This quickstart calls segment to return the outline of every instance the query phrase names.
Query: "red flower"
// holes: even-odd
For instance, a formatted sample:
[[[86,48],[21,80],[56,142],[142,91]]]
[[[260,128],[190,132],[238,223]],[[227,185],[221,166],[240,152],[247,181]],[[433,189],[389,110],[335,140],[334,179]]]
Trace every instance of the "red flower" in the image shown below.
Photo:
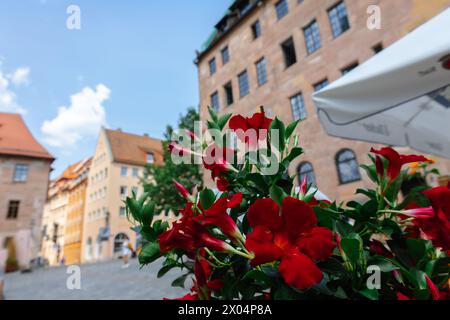
[[[379,150],[371,149],[371,152],[377,154],[376,161],[376,166],[377,172],[379,176],[384,176],[384,169],[382,160],[380,156],[383,156],[388,162],[387,171],[387,175],[390,181],[395,180],[399,176],[402,166],[408,163],[419,162],[429,162],[432,161],[423,156],[415,155],[401,155],[393,149],[389,147],[386,147]]]
[[[194,286],[191,290],[197,293],[198,296],[203,299],[209,299],[211,296],[211,291],[219,290],[223,285],[220,279],[212,280],[210,279],[211,275],[211,268],[209,262],[204,258],[205,253],[202,249],[198,255],[197,255],[194,266],[194,273],[195,277]]]
[[[376,240],[372,240],[370,243],[370,252],[371,252],[378,255],[383,256],[390,259],[393,258],[393,254],[388,250],[386,248],[380,241]]]
[[[179,144],[175,142],[171,142],[168,146],[168,149],[171,154],[175,154],[181,157],[193,154],[192,150],[187,149],[183,147]]]
[[[228,189],[230,185],[230,184],[225,178],[221,177],[219,177],[216,182],[218,190],[222,192],[226,192]]]
[[[426,219],[433,218],[435,214],[432,206],[424,208],[415,208],[403,211],[402,210],[402,215],[404,215],[415,218],[422,219]]]
[[[246,118],[240,115],[237,115],[231,118],[229,124],[229,128],[235,131],[239,139],[247,144],[251,146],[256,146],[259,140],[263,140],[266,138],[267,132],[273,120],[269,118],[265,117],[265,113],[256,113],[250,118]]]
[[[232,170],[232,167],[230,163],[234,160],[235,151],[233,149],[225,148],[221,148],[216,145],[212,145],[207,148],[205,157],[203,155],[203,164],[206,169],[211,171],[211,176],[213,180],[221,176],[222,173]]]
[[[215,202],[209,209],[205,211],[203,215],[199,215],[196,219],[204,225],[207,226],[215,226],[221,229],[223,233],[229,237],[229,238],[242,240],[243,238],[235,222],[227,212],[227,209],[233,208],[241,204],[243,197],[242,193],[237,193],[237,194],[230,196],[222,198]]]
[[[174,179],[174,184],[177,189],[180,193],[185,199],[189,199],[191,195],[190,194],[188,190],[181,184],[175,180]]]
[[[192,251],[198,248],[206,247],[214,251],[228,251],[232,247],[225,242],[210,235],[207,229],[191,217],[186,216],[176,221],[173,225],[172,229],[169,230],[160,235],[158,239],[159,241],[161,252],[167,253],[175,249],[183,249],[187,251]]]
[[[415,298],[411,298],[405,295],[400,292],[397,292],[397,300],[402,301],[416,300]]]
[[[306,289],[320,282],[323,278],[323,274],[313,261],[325,261],[331,254],[336,245],[333,241],[333,235],[330,230],[322,227],[317,227],[317,219],[314,212],[307,203],[291,197],[287,197],[283,201],[280,216],[280,210],[277,204],[271,199],[258,199],[249,209],[247,218],[253,230],[248,236],[246,242],[246,247],[255,254],[255,258],[250,262],[254,266],[280,260],[279,270],[287,284],[299,289]]]
[[[448,253],[450,253],[450,188],[448,187],[439,187],[425,191],[424,192],[425,195],[430,201],[434,210],[434,216],[431,218],[418,218],[414,220],[414,225],[422,230],[422,232],[426,235],[427,239],[431,240],[435,246],[441,248]]]
[[[426,282],[430,293],[433,300],[445,300],[450,299],[450,294],[447,292],[440,292],[439,288],[433,282],[429,277],[428,275],[425,275]]]

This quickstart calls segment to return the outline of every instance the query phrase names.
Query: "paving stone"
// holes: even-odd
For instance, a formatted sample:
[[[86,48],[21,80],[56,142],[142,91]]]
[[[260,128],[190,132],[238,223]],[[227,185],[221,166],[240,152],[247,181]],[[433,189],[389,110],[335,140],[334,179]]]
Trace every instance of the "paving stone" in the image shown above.
[[[171,282],[182,273],[172,270],[161,279],[157,279],[156,275],[163,262],[160,260],[149,266],[140,269],[137,260],[133,259],[128,269],[122,269],[122,261],[113,261],[94,264],[81,265],[81,290],[68,290],[66,283],[68,278],[67,267],[61,267],[37,270],[27,274],[16,273],[4,275],[5,285],[5,299],[10,300],[110,300],[159,300],[165,297],[174,298],[187,294],[187,290],[171,287]],[[188,280],[186,286],[190,285]]]

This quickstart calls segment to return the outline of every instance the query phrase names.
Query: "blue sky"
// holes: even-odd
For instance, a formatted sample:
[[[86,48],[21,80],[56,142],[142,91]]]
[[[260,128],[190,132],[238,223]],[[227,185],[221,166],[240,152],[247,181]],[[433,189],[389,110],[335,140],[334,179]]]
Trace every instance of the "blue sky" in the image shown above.
[[[177,0],[167,1],[145,0],[70,0],[1,0],[0,5],[0,111],[20,111],[33,133],[58,160],[54,163],[55,174],[59,174],[66,166],[93,153],[99,126],[105,123],[108,127],[140,134],[146,133],[161,138],[167,124],[175,124],[178,117],[189,106],[198,106],[197,70],[194,64],[195,50],[200,48],[231,1],[227,0]],[[70,30],[66,27],[67,7],[73,4],[78,5],[81,10],[81,30]]]

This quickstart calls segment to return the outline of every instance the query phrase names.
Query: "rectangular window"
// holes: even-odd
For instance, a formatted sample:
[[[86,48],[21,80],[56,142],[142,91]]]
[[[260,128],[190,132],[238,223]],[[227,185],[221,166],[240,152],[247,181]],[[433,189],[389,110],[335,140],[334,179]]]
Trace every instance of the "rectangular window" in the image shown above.
[[[256,62],[257,78],[259,87],[267,82],[267,65],[266,60],[267,59],[263,58]]]
[[[132,192],[134,195],[138,195],[138,187],[132,187]]]
[[[291,106],[294,120],[302,120],[306,118],[306,110],[303,95],[300,93],[290,98]]]
[[[119,216],[121,217],[125,217],[126,215],[126,208],[123,206],[121,206],[119,210]]]
[[[327,86],[328,86],[329,83],[327,79],[326,79],[324,80],[323,80],[319,82],[314,85],[314,90],[315,92],[319,91]]]
[[[128,168],[126,166],[122,166],[121,169],[121,176],[123,176],[123,177],[127,176]]]
[[[249,94],[249,85],[248,74],[246,70],[244,71],[238,75],[238,81],[239,85],[240,95],[241,98],[244,97]]]
[[[12,200],[10,201],[9,202],[7,215],[7,219],[17,219],[18,217],[20,203],[21,202],[16,200]]]
[[[220,110],[220,104],[219,95],[217,91],[211,95],[211,107],[217,112],[221,111]]]
[[[228,63],[230,59],[230,56],[228,46],[224,48],[221,51],[222,60],[222,64],[224,65]]]
[[[341,2],[336,5],[330,9],[328,11],[329,18],[333,34],[335,38],[339,36],[350,28],[350,24],[348,18],[345,2]]]
[[[310,54],[321,48],[321,41],[319,29],[316,19],[304,28],[304,33],[306,44],[306,46],[308,54]]]
[[[127,191],[128,191],[126,186],[120,186],[120,194],[122,197],[127,196]]]
[[[24,164],[16,164],[14,173],[13,182],[25,182],[27,181],[28,173],[28,169],[29,169],[28,165]]]
[[[139,169],[138,168],[134,168],[133,167],[132,172],[133,177],[138,177],[139,175]]]
[[[354,63],[348,66],[341,70],[342,75],[345,75],[350,72],[357,67],[359,66],[358,62]]]
[[[233,104],[234,103],[234,99],[232,85],[231,81],[225,85],[224,88],[225,95],[227,106],[229,106]]]
[[[279,20],[281,19],[288,14],[289,11],[288,4],[287,0],[279,0],[275,5],[275,7],[278,19]]]
[[[382,43],[380,43],[378,44],[373,47],[372,48],[372,49],[376,55],[377,54],[380,53],[384,48]]]
[[[254,40],[260,37],[262,33],[261,25],[259,20],[257,20],[251,27]]]
[[[210,75],[211,75],[215,74],[217,70],[216,59],[214,58],[209,61]]]
[[[285,63],[286,69],[297,62],[294,42],[292,37],[282,43],[281,46],[283,52]]]
[[[154,157],[153,153],[147,153],[147,159],[146,157],[147,164],[153,164],[154,162]]]

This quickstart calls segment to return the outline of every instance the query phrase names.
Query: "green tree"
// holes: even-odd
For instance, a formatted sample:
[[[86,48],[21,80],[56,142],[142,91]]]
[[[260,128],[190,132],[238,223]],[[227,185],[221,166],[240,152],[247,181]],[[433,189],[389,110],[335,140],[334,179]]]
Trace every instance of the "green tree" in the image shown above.
[[[177,165],[173,163],[168,147],[171,142],[171,138],[174,131],[173,127],[168,125],[165,132],[163,144],[165,164],[159,166],[155,165],[146,167],[143,183],[145,192],[147,192],[151,201],[155,203],[157,212],[167,214],[171,211],[178,215],[178,209],[185,206],[185,201],[174,188],[173,183],[173,179],[184,185],[188,190],[192,190],[196,186],[202,187],[202,175],[199,166],[194,164],[185,164]],[[182,130],[186,129],[194,132],[194,122],[199,120],[199,114],[195,108],[192,107],[187,110],[186,114],[180,116],[178,123],[178,129]]]

